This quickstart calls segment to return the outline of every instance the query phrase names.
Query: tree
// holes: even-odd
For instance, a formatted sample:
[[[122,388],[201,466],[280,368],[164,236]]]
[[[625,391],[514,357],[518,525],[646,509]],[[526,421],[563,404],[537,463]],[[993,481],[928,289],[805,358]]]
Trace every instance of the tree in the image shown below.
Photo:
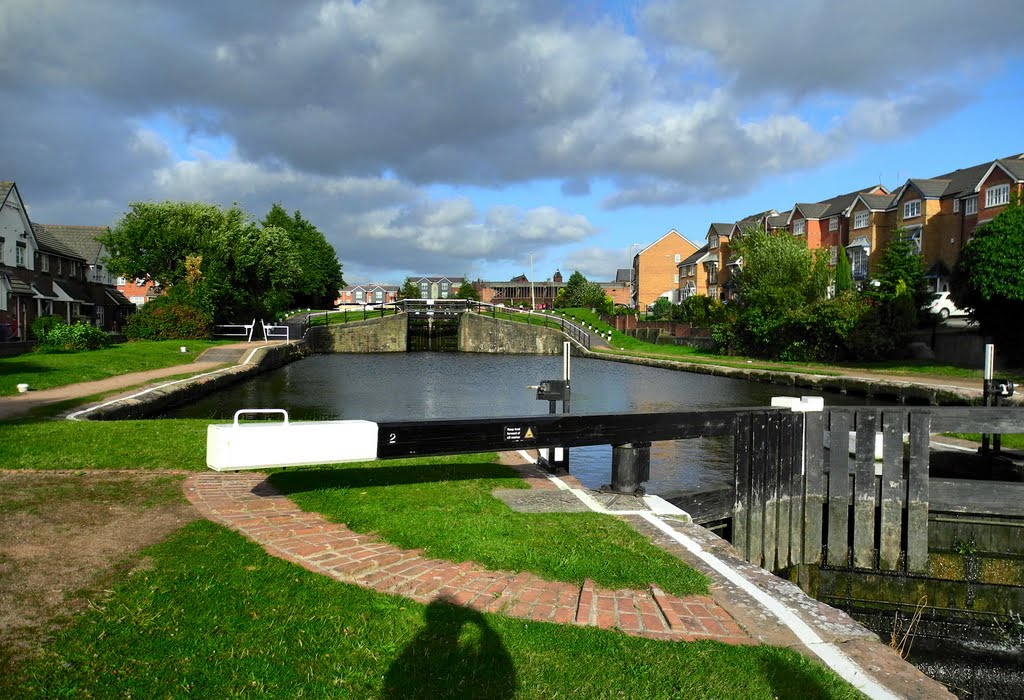
[[[742,260],[742,267],[735,275],[739,310],[734,323],[728,328],[724,322],[717,330],[719,337],[728,337],[728,349],[749,354],[793,360],[807,359],[818,352],[816,344],[808,344],[805,330],[807,316],[815,306],[825,300],[831,276],[826,252],[822,250],[810,251],[804,242],[789,235],[765,231],[761,226],[745,231],[730,243],[735,255]]]
[[[310,292],[302,275],[300,258],[289,232],[278,226],[258,226],[237,205],[225,210],[211,204],[188,202],[165,202],[160,204],[132,203],[129,211],[101,240],[108,252],[108,265],[112,273],[157,281],[175,303],[198,308],[212,314],[218,324],[255,316],[272,317],[292,304],[294,299]]]
[[[606,313],[610,313],[613,303],[602,288],[598,284],[588,281],[586,277],[577,270],[573,272],[565,286],[559,290],[553,305],[558,308],[594,308]]]
[[[672,315],[672,304],[670,300],[665,297],[659,297],[653,305],[652,314],[652,319],[656,321],[670,319]]]
[[[420,288],[407,276],[399,292],[399,299],[420,299]]]
[[[295,287],[292,291],[293,303],[302,307],[327,308],[333,305],[344,282],[341,267],[334,249],[315,225],[303,218],[297,209],[291,217],[280,204],[275,203],[262,222],[264,228],[276,227],[287,233],[298,265],[298,275]]]
[[[968,311],[972,320],[978,322],[984,334],[991,337],[999,347],[1001,354],[1005,353],[1018,362],[1024,359],[1024,333],[1020,321],[1024,308],[1024,206],[1015,196],[1007,208],[990,221],[976,229],[970,241],[966,244],[954,269],[951,288],[951,297],[958,306]]]
[[[244,213],[236,207],[226,211],[215,205],[198,202],[168,202],[159,203],[139,202],[131,204],[127,213],[101,239],[108,257],[108,266],[111,271],[130,278],[151,280],[162,287],[171,287],[186,277],[185,261],[188,256],[203,255],[209,250],[212,241],[223,231],[241,224],[245,218]]]
[[[736,275],[737,290],[741,308],[759,307],[774,312],[797,309],[826,297],[830,276],[825,250],[810,251],[802,241],[790,235],[766,231],[760,227],[746,231],[731,242],[731,250],[742,262],[742,267]]]
[[[838,251],[837,262],[835,270],[835,292],[837,296],[845,292],[852,291],[854,287],[853,284],[851,263],[844,247],[839,246]]]
[[[893,299],[903,294],[909,294],[917,305],[923,302],[926,291],[923,262],[915,244],[908,236],[905,228],[895,228],[892,233],[879,261],[879,272],[875,279],[874,294],[884,299]]]
[[[480,301],[480,297],[475,285],[466,278],[464,277],[455,296],[469,301]]]

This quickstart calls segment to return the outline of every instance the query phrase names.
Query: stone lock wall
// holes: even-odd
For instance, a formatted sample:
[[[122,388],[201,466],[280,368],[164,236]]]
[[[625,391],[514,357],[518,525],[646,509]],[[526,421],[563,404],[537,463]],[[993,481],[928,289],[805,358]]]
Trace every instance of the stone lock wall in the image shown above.
[[[356,353],[405,352],[407,348],[407,318],[403,313],[382,318],[327,326],[315,326],[308,331],[307,339],[313,352],[320,353]]]
[[[561,355],[564,336],[560,331],[539,325],[533,326],[523,323],[491,318],[477,314],[467,313],[462,315],[459,327],[459,350],[463,352],[515,354]]]

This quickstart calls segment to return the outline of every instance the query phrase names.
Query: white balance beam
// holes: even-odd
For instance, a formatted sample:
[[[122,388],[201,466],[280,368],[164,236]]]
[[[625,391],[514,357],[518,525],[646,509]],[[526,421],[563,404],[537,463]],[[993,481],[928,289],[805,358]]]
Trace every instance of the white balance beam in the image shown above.
[[[215,471],[226,471],[376,460],[377,456],[378,425],[372,421],[359,420],[290,422],[286,411],[282,409],[245,409],[235,413],[233,425],[209,425],[207,433],[207,466]],[[239,424],[239,415],[256,413],[283,414],[284,422]]]

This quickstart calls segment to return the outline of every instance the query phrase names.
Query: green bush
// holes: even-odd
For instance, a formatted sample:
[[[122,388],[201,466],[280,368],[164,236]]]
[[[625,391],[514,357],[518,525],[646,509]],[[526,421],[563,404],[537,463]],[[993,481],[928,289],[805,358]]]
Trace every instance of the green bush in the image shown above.
[[[65,324],[64,320],[58,315],[44,315],[36,318],[31,325],[31,332],[33,337],[40,343],[44,343],[47,336],[53,328]]]
[[[213,318],[211,314],[196,305],[169,297],[160,297],[145,304],[128,319],[123,330],[126,337],[133,340],[209,339],[213,334]]]
[[[70,326],[61,322],[52,326],[45,336],[37,345],[37,349],[44,351],[82,351],[99,349],[112,343],[110,336],[100,328],[80,322]]]
[[[678,321],[701,327],[708,327],[725,322],[727,318],[726,306],[719,300],[703,295],[694,295],[688,297],[673,309],[673,318]]]

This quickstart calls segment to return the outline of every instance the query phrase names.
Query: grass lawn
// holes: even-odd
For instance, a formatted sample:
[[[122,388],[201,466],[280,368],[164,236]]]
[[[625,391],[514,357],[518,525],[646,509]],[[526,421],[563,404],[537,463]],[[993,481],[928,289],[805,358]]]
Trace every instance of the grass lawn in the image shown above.
[[[381,318],[381,313],[379,310],[373,311],[360,310],[347,310],[312,312],[309,315],[309,326],[331,325]],[[397,313],[394,309],[384,311],[384,316],[392,316]]]
[[[493,463],[494,455],[463,455],[335,466],[330,468],[281,471],[273,475],[273,482],[306,510],[319,512],[360,532],[375,532],[390,543],[407,548],[425,548],[433,556],[463,561],[474,560],[493,569],[528,570],[546,578],[579,583],[588,577],[607,587],[645,587],[653,582],[678,595],[707,591],[705,578],[652,545],[625,524],[612,517],[595,514],[522,514],[511,510],[489,493],[496,488],[525,488],[524,482],[509,468]],[[0,464],[10,469],[154,469],[205,471],[206,420],[143,420],[139,421],[38,421],[5,424],[0,442]]]
[[[1002,434],[1000,438],[1001,447],[1003,448],[1024,451],[1024,435],[1018,434]],[[944,433],[946,436],[978,443],[981,444],[982,440],[981,434],[955,433]]]
[[[111,584],[109,592],[69,627],[55,634],[41,655],[0,676],[0,696],[11,698],[64,697],[199,697],[604,698],[852,698],[861,696],[825,669],[793,651],[767,647],[732,647],[713,642],[663,643],[596,629],[531,622],[474,612],[438,603],[425,605],[336,583],[266,554],[258,545],[206,521],[193,523],[168,540],[145,551],[147,565]]]
[[[0,422],[0,465],[7,469],[180,469],[196,471],[206,470],[205,453],[206,430],[209,420],[67,421],[41,420]]]
[[[731,367],[805,372],[809,371],[826,376],[839,376],[852,372],[865,371],[879,374],[928,376],[967,379],[977,379],[980,385],[982,374],[981,370],[921,360],[896,360],[874,363],[859,363],[849,362],[842,365],[770,361],[762,359],[720,355],[711,352],[685,346],[661,345],[642,341],[614,330],[601,320],[600,316],[589,309],[577,308],[568,308],[559,310],[576,319],[592,325],[605,332],[612,329],[611,353],[677,360],[702,364]],[[1008,378],[1020,380],[1024,378],[1011,374]],[[596,352],[608,352],[597,348]]]
[[[17,394],[16,384],[27,383],[34,389],[45,389],[77,383],[92,381],[118,375],[191,363],[203,350],[228,341],[180,340],[166,341],[136,341],[118,344],[100,350],[77,352],[29,353],[13,357],[0,358],[0,396]],[[179,351],[183,344],[189,350],[184,353]]]
[[[529,571],[547,579],[579,584],[591,577],[598,585],[611,588],[646,588],[651,582],[678,596],[707,592],[707,580],[672,556],[656,548],[625,523],[613,517],[594,513],[518,513],[490,494],[496,488],[527,488],[525,484],[512,469],[493,462],[494,455],[468,455],[339,466],[331,469],[278,472],[272,475],[271,482],[307,512],[316,512],[355,531],[376,534],[392,544],[407,549],[424,549],[427,555],[458,562],[475,561],[491,569]]]

